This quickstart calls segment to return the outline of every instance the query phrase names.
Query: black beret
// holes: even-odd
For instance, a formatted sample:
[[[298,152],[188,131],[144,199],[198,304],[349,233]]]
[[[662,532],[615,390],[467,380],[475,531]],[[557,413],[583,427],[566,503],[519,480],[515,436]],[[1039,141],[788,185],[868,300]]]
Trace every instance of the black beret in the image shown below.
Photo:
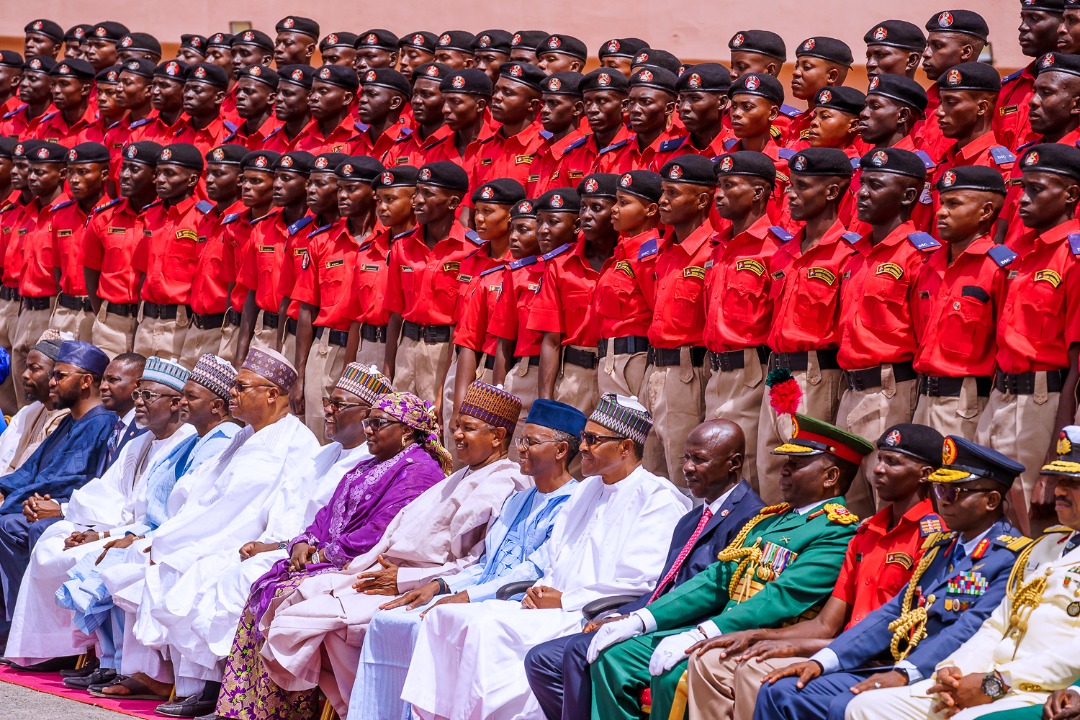
[[[439,89],[444,93],[469,94],[490,97],[493,92],[493,84],[485,72],[474,68],[468,68],[455,71],[441,80]]]
[[[866,95],[857,89],[845,86],[829,86],[820,89],[815,97],[815,106],[837,110],[852,115],[860,114],[865,105]]]
[[[850,159],[845,152],[837,148],[811,147],[798,152],[788,159],[788,164],[791,174],[804,175],[852,177],[853,171]]]
[[[1021,0],[1021,10],[1033,10],[1058,14],[1064,13],[1064,0]]]
[[[334,47],[345,47],[354,48],[357,46],[358,36],[350,32],[341,31],[330,33],[321,39],[318,47],[321,52]],[[389,50],[396,50],[396,42]],[[396,41],[396,36],[393,37]]]
[[[56,60],[50,57],[42,56],[32,56],[25,59],[23,66],[24,71],[38,72],[44,74],[49,74],[56,65]]]
[[[401,37],[398,47],[412,47],[434,54],[438,40],[438,37],[433,33],[426,31],[418,31]]]
[[[123,72],[149,79],[154,77],[157,66],[154,62],[148,59],[140,57],[141,58],[133,58],[125,61],[119,65],[119,72]]]
[[[411,95],[412,88],[408,80],[398,71],[388,68],[374,68],[365,71],[361,81],[361,85],[369,85],[389,88],[407,97]]]
[[[1080,150],[1075,146],[1058,143],[1037,144],[1026,150],[1019,162],[1022,172],[1046,172],[1069,176],[1075,179],[1080,179]]]
[[[619,175],[611,173],[592,173],[585,176],[579,183],[576,189],[580,197],[604,197],[614,199],[616,194]]]
[[[91,64],[84,60],[76,58],[72,58],[62,60],[55,65],[49,74],[54,77],[72,77],[81,80],[93,80],[96,74],[96,72]]]
[[[463,192],[468,191],[469,181],[468,175],[465,170],[455,163],[447,161],[438,161],[421,166],[417,175],[417,183],[435,186]]]
[[[991,479],[1002,484],[1008,488],[1025,470],[1025,466],[997,451],[975,443],[962,437],[950,435],[945,438],[941,456],[940,469],[929,475],[929,482],[966,482],[981,477]]]
[[[259,64],[255,64],[243,68],[240,72],[240,79],[247,78],[261,83],[275,89],[279,86],[280,78],[279,74],[272,68]]]
[[[842,41],[834,38],[822,36],[817,36],[804,40],[796,51],[796,57],[802,57],[807,56],[820,58],[841,65],[850,66],[854,60],[850,47]]]
[[[571,187],[562,187],[553,189],[543,194],[534,201],[534,213],[544,212],[579,213],[581,204],[579,194]]]
[[[242,170],[255,170],[264,172],[273,173],[275,168],[281,157],[279,153],[268,150],[260,150],[246,153],[240,162]]]
[[[610,40],[603,44],[598,53],[598,57],[602,59],[609,57],[634,58],[639,52],[649,47],[647,42],[638,38],[617,38]]]
[[[737,151],[721,156],[715,164],[715,171],[718,176],[734,176],[734,175],[755,177],[765,180],[770,183],[774,183],[776,176],[776,167],[772,159],[763,153],[755,151]]]
[[[92,25],[88,24],[78,24],[68,29],[64,34],[63,41],[68,44],[76,44],[81,43],[92,29]]]
[[[231,48],[234,36],[232,34],[219,32],[212,35],[207,38],[206,45],[207,48],[214,47],[220,47]]]
[[[521,48],[535,51],[550,35],[547,31],[539,30],[524,30],[515,32],[511,40],[511,48]]]
[[[438,38],[436,45],[436,49],[452,50],[472,54],[472,48],[475,37],[472,33],[460,30],[452,30],[441,33]]]
[[[730,97],[741,94],[748,94],[763,97],[778,105],[783,104],[785,95],[783,86],[779,80],[771,75],[762,73],[746,73],[735,80],[728,91]]]
[[[945,438],[935,429],[925,425],[909,423],[900,423],[887,428],[876,443],[878,449],[887,450],[901,453],[926,462],[936,468],[941,464],[941,449]]]
[[[644,65],[662,68],[678,76],[682,64],[678,57],[667,51],[654,48],[647,48],[640,51],[634,58],[632,64],[632,70]]]
[[[131,162],[151,166],[156,166],[163,147],[159,144],[151,141],[137,141],[126,145],[123,149],[121,155],[122,162]]]
[[[955,190],[974,190],[997,193],[1004,196],[1007,191],[1005,182],[1001,174],[996,168],[981,166],[959,166],[946,171],[938,181],[936,187],[939,193]]]
[[[481,202],[505,205],[513,205],[526,198],[525,188],[517,181],[510,178],[500,178],[485,183],[472,193],[471,199],[474,204]]]
[[[565,71],[552,74],[545,79],[542,84],[542,93],[553,95],[565,95],[579,98],[582,97],[581,83],[584,77],[581,73],[570,71]]]
[[[229,85],[229,77],[227,72],[221,67],[212,63],[199,63],[189,66],[185,75],[185,82],[197,82],[202,83],[223,89],[227,89]]]
[[[314,71],[313,80],[340,87],[355,93],[359,86],[359,80],[353,68],[336,65],[324,65]]]
[[[95,81],[97,85],[116,85],[119,81],[119,75],[122,69],[121,65],[114,65],[108,67],[97,73],[95,77]]]
[[[629,87],[648,87],[663,90],[673,95],[677,94],[675,87],[678,79],[675,74],[661,67],[655,66],[646,67],[642,66],[634,70],[629,80]]]
[[[277,22],[275,26],[276,33],[293,32],[308,36],[317,41],[320,36],[320,26],[315,20],[304,17],[290,15]]]
[[[893,47],[915,51],[921,53],[926,47],[926,37],[920,28],[915,24],[901,20],[885,20],[874,27],[865,34],[863,39],[867,46],[882,46]]]
[[[662,193],[662,183],[660,174],[646,170],[635,170],[621,174],[618,180],[617,191],[633,195],[651,203],[658,202]]]
[[[244,146],[237,143],[228,143],[213,148],[205,154],[206,164],[233,165],[242,165],[242,161],[251,152]]]
[[[902,75],[892,74],[881,74],[871,78],[866,95],[880,95],[909,106],[921,112],[925,112],[928,103],[927,93],[917,81]]]
[[[339,179],[347,181],[357,181],[373,184],[385,168],[379,161],[369,156],[349,156],[336,167],[335,173]]]
[[[553,53],[564,54],[584,61],[588,60],[588,52],[585,43],[573,36],[562,34],[551,34],[539,43],[535,49],[536,54]]]
[[[415,187],[419,171],[416,167],[409,165],[400,165],[392,168],[385,169],[379,176],[373,184],[376,189],[382,188],[399,187]]]
[[[104,21],[93,26],[89,33],[90,38],[110,41],[114,43],[119,42],[121,38],[129,33],[128,28],[119,22],[111,21]]]
[[[155,68],[153,76],[157,78],[161,77],[173,80],[183,84],[188,68],[190,67],[187,63],[177,60],[170,60],[159,64]]]
[[[999,92],[1001,84],[1001,77],[997,70],[987,63],[979,62],[965,62],[954,66],[942,74],[936,81],[941,90],[969,90],[987,92]]]
[[[376,28],[368,30],[356,36],[355,47],[359,49],[361,47],[372,47],[389,51],[396,51],[403,42],[403,40],[389,30]],[[418,35],[425,41],[421,43],[406,43],[421,46],[425,44],[428,40],[432,41],[431,45],[434,46],[434,34],[428,33],[432,37],[428,38],[422,34]]]
[[[233,35],[230,42],[231,47],[239,45],[249,45],[261,48],[265,51],[269,52],[273,52],[274,46],[274,42],[267,34],[257,30],[247,30]]]
[[[676,82],[676,90],[680,92],[697,91],[726,94],[730,88],[731,83],[730,73],[726,67],[718,63],[701,63],[688,67]]]
[[[351,158],[347,153],[333,152],[316,154],[311,165],[310,172],[331,173],[335,173],[337,167]]]
[[[298,174],[309,175],[314,158],[312,154],[305,151],[290,151],[281,155],[274,167],[275,172],[279,171],[292,172]]]
[[[208,45],[207,38],[196,34],[181,34],[180,48],[185,48],[193,51],[200,55],[205,56]]]
[[[543,92],[543,84],[547,76],[541,69],[531,63],[509,62],[500,65],[500,77],[522,84],[539,92]]]
[[[0,50],[0,66],[4,66],[22,69],[24,62],[22,55],[15,51],[9,50]]]
[[[279,78],[279,82],[286,82],[306,88],[311,89],[315,71],[310,65],[298,64],[281,66],[278,70]]]
[[[76,145],[69,150],[67,154],[66,160],[68,164],[101,163],[107,163],[111,160],[108,148],[103,144],[96,142],[84,142]]]
[[[59,43],[65,41],[65,34],[61,26],[57,23],[48,19],[36,19],[27,24],[24,28],[24,34],[34,33],[42,35]]]
[[[510,215],[511,219],[524,218],[536,218],[535,201],[528,199],[523,199],[518,202],[511,208]]]
[[[905,150],[894,148],[873,149],[861,158],[860,165],[864,172],[885,172],[913,177],[919,180],[926,180],[926,167],[924,161],[915,153]]]
[[[664,164],[659,173],[661,181],[715,187],[716,183],[716,174],[715,165],[711,159],[692,154],[680,156]]]
[[[740,52],[746,52],[764,55],[782,61],[786,61],[786,46],[782,38],[776,33],[765,30],[745,30],[735,33],[729,41],[728,46],[731,51]]]
[[[196,146],[188,143],[175,143],[163,147],[158,158],[157,165],[168,164],[182,166],[202,172],[205,167],[205,162],[202,154]]]
[[[137,32],[125,35],[119,42],[119,46],[125,50],[130,50],[147,52],[161,56],[162,52],[160,41],[152,35],[147,33]]]
[[[627,77],[620,72],[604,68],[600,68],[590,72],[583,77],[580,84],[581,93],[604,90],[611,90],[628,95],[629,87]]]
[[[448,65],[436,62],[421,64],[415,69],[412,76],[414,81],[420,79],[428,79],[440,84],[442,79],[447,77],[456,71]]]
[[[496,29],[489,29],[477,34],[475,37],[472,48],[474,51],[481,50],[488,50],[508,55],[511,50],[512,34],[506,30]]]
[[[1051,52],[1043,55],[1038,59],[1036,71],[1038,76],[1045,72],[1060,72],[1080,76],[1080,55]]]
[[[32,139],[18,140],[12,150],[12,158],[26,158],[43,143],[43,141]]]
[[[986,41],[989,34],[989,28],[985,20],[979,13],[969,10],[960,9],[943,11],[931,17],[924,26],[928,32],[952,32],[970,35]]]
[[[13,138],[2,136],[0,139],[0,158],[12,159],[13,153],[17,141]]]

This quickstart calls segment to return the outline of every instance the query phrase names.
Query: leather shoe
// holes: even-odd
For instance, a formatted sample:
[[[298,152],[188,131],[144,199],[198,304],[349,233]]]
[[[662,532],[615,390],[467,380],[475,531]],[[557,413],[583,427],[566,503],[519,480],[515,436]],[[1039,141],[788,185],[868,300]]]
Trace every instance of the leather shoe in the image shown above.
[[[99,667],[85,677],[71,677],[63,679],[63,684],[67,687],[78,689],[89,689],[93,686],[103,686],[109,684],[115,679],[117,674],[115,670]]]
[[[78,656],[67,656],[65,657],[46,659],[41,662],[28,665],[22,665],[15,663],[11,663],[10,667],[14,670],[21,672],[56,672],[67,669],[73,669],[77,662]]]
[[[210,713],[213,718],[213,712],[216,706],[216,700],[203,700],[200,695],[194,695],[184,699],[173,701],[159,705],[154,711],[158,714],[171,717],[186,718],[198,718]]]
[[[86,677],[99,667],[99,662],[97,658],[90,658],[84,666],[78,669],[62,670],[60,672],[61,677],[66,678]]]

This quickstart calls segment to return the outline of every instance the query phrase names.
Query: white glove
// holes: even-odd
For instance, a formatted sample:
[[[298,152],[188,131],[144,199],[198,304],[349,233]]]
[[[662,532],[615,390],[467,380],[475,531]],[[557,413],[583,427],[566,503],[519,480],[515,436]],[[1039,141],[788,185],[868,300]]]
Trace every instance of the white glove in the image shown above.
[[[649,671],[651,676],[658,676],[672,668],[681,661],[687,659],[686,651],[697,642],[705,639],[705,634],[696,628],[695,629],[667,637],[660,641],[650,658]]]
[[[641,619],[636,615],[631,615],[626,618],[605,624],[598,629],[592,639],[587,652],[587,663],[594,663],[602,651],[615,644],[643,634],[645,628]]]

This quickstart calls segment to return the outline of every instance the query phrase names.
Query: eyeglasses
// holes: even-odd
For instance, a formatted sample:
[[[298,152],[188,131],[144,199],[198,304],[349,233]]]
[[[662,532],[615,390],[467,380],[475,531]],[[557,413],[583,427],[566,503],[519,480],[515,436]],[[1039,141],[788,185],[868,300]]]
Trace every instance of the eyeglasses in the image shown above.
[[[553,439],[545,440],[537,440],[527,437],[518,437],[516,440],[516,445],[519,451],[529,451],[534,446],[551,443],[561,442],[558,440]]]
[[[132,392],[131,397],[134,403],[141,399],[145,405],[157,399],[163,397],[173,399],[178,399],[180,395],[158,393],[147,390],[136,390]]]
[[[240,382],[235,382],[232,387],[232,388],[238,395],[246,392],[249,390],[256,388],[267,388],[278,387],[270,384],[247,384]]]
[[[996,489],[984,488],[960,487],[950,483],[933,483],[933,491],[935,496],[940,500],[950,503],[956,503],[965,493],[983,493],[994,492]]]
[[[324,410],[330,409],[332,408],[334,412],[343,412],[358,407],[370,408],[370,406],[365,403],[352,403],[333,399],[329,397],[323,397],[322,402]]]
[[[53,370],[49,375],[50,380],[59,382],[72,375],[85,375],[90,373],[82,371],[57,371]]]
[[[588,446],[594,446],[605,442],[616,441],[621,441],[627,439],[621,436],[601,435],[590,432],[582,432],[579,436],[581,445]]]
[[[373,432],[377,432],[389,425],[396,424],[401,424],[397,421],[389,418],[370,418],[363,420],[364,429],[368,429]]]

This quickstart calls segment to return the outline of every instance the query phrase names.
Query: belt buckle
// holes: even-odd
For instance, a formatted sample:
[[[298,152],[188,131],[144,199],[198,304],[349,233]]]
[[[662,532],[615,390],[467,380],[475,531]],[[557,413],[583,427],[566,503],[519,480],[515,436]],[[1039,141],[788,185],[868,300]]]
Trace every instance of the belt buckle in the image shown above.
[[[850,371],[846,373],[846,378],[850,389],[854,391],[860,391],[864,389],[861,378],[856,373],[856,371]]]
[[[732,353],[728,352],[718,353],[717,358],[720,370],[724,372],[730,372],[735,369],[732,360]]]
[[[771,357],[771,364],[774,369],[784,369],[791,370],[791,365],[790,361],[791,357],[791,353],[773,353]]]
[[[925,376],[926,386],[926,394],[930,396],[938,396],[940,393],[940,385],[939,378],[935,376]]]

